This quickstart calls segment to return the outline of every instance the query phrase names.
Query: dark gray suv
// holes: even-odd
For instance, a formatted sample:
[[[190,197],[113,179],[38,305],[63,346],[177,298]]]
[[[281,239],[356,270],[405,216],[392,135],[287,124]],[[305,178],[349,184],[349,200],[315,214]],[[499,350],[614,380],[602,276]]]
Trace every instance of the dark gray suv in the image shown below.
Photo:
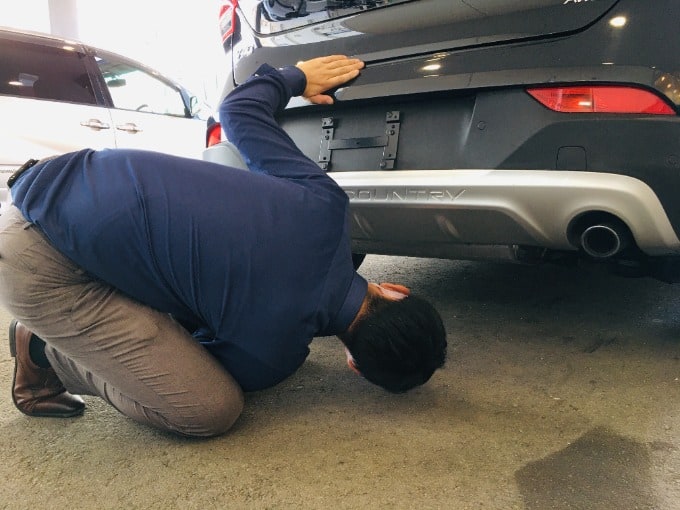
[[[670,0],[232,0],[223,7],[220,21],[225,49],[231,57],[232,74],[225,87],[224,95],[246,79],[263,61],[278,67],[320,55],[345,54],[362,58],[367,65],[358,79],[335,92],[336,103],[329,108],[293,100],[278,119],[303,152],[331,174],[351,198],[354,252],[467,259],[505,259],[531,262],[586,259],[612,263],[612,267],[637,275],[653,275],[668,281],[680,280],[680,40],[680,1]],[[230,164],[228,142],[220,141],[218,123],[209,126],[210,145],[203,157]]]

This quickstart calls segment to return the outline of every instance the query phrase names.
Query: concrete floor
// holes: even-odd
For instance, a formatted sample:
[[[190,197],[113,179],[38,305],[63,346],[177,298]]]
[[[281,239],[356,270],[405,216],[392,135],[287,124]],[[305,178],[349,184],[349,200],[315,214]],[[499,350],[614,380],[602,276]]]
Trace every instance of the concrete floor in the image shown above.
[[[588,270],[553,267],[530,267],[370,256],[360,271],[370,280],[404,282],[416,292],[431,298],[442,311],[449,333],[450,354],[448,364],[425,386],[406,395],[390,396],[346,370],[341,346],[334,338],[314,341],[311,357],[299,372],[275,389],[248,395],[245,412],[230,435],[207,441],[183,440],[140,427],[91,397],[84,417],[64,420],[26,418],[13,408],[9,393],[13,365],[4,339],[0,347],[0,485],[0,507],[14,509],[223,508],[266,509],[384,508],[393,509],[585,509],[589,510],[680,509],[680,288],[645,279],[627,280]],[[9,316],[1,314],[0,325],[5,339]]]

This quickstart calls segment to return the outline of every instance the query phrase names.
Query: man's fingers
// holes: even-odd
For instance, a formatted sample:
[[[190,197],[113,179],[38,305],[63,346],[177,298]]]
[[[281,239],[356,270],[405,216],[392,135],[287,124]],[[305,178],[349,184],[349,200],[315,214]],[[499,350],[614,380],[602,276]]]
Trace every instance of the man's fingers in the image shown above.
[[[321,57],[319,59],[320,61],[326,64],[332,64],[350,60],[359,60],[357,59],[353,59],[344,55],[329,55],[331,56]]]
[[[333,87],[341,84],[351,80],[359,75],[359,69],[354,69],[349,71],[344,71],[343,74],[337,75],[333,77],[329,80],[330,88],[334,88]]]
[[[350,64],[344,64],[332,70],[328,79],[330,87],[329,88],[348,81],[358,76],[363,65],[363,61]]]
[[[329,68],[334,70],[349,69],[354,69],[354,68],[358,69],[363,68],[364,64],[362,60],[351,58],[343,58],[343,59],[331,62],[327,64]]]
[[[363,62],[358,59],[353,59],[346,58],[331,62],[327,65],[331,68],[335,69],[360,66],[363,67]]]
[[[297,62],[297,67],[305,73],[307,84],[303,96],[315,103],[329,104],[333,102],[331,96],[324,96],[321,100],[321,94],[327,90],[337,87],[348,81],[357,77],[364,64],[361,60],[354,58],[349,58],[343,55],[330,55],[332,56],[320,57],[306,61]]]
[[[334,99],[331,96],[322,94],[321,94],[306,98],[312,103],[315,104],[324,104],[329,105],[334,103]]]

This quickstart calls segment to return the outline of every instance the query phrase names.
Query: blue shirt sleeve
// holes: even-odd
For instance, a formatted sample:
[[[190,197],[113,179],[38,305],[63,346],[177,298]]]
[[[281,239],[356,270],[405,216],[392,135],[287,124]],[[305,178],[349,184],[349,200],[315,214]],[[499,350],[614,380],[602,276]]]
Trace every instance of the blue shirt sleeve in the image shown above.
[[[319,166],[300,151],[294,142],[278,124],[274,114],[283,110],[291,97],[302,94],[306,85],[305,74],[294,66],[276,69],[264,63],[249,80],[239,86],[226,97],[220,108],[220,120],[228,140],[238,148],[250,170],[290,180],[319,179],[332,181]]]

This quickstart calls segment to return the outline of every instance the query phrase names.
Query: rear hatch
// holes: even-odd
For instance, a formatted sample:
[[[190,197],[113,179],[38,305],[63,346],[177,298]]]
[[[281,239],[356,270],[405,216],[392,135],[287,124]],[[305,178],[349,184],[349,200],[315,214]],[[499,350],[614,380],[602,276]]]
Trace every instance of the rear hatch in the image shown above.
[[[225,48],[232,51],[235,84],[243,82],[263,61],[278,66],[322,55],[341,53],[359,57],[369,63],[475,47],[498,45],[566,36],[585,29],[606,14],[619,0],[262,0],[230,0],[237,6],[231,27],[235,31]]]

